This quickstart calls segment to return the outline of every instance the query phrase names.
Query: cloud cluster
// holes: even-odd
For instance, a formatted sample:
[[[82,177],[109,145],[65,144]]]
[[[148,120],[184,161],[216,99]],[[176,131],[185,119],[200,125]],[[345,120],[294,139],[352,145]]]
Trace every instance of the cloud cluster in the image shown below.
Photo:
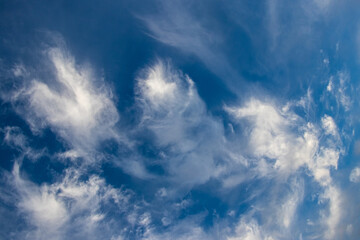
[[[143,69],[135,80],[135,96],[134,107],[139,113],[139,121],[131,132],[119,133],[119,114],[112,99],[111,92],[102,81],[97,81],[90,68],[79,65],[64,48],[57,47],[46,50],[46,55],[50,62],[49,79],[35,79],[23,66],[17,65],[13,70],[14,77],[24,79],[23,88],[15,91],[10,101],[35,132],[49,127],[64,143],[66,152],[56,154],[53,158],[87,159],[83,164],[69,163],[59,177],[50,182],[36,183],[27,178],[22,164],[25,157],[35,161],[45,153],[33,150],[27,139],[18,127],[7,126],[1,130],[4,136],[4,142],[22,154],[14,160],[13,172],[7,177],[6,184],[14,190],[15,208],[24,218],[29,227],[19,235],[37,239],[65,239],[70,236],[76,239],[97,239],[101,237],[112,239],[225,239],[287,239],[294,237],[335,239],[342,236],[345,231],[341,221],[344,217],[342,206],[345,199],[333,176],[338,167],[338,162],[344,151],[340,128],[331,112],[321,114],[319,119],[312,119],[298,112],[307,112],[313,103],[310,92],[299,101],[280,102],[276,99],[253,96],[238,104],[226,105],[223,110],[230,118],[213,116],[198,93],[194,81],[167,61],[159,60]],[[120,146],[122,133],[130,138],[138,138],[133,147],[125,149],[130,152],[125,159],[115,151],[110,153],[124,171],[132,177],[137,177],[151,186],[148,192],[154,192],[153,200],[147,201],[126,188],[110,186],[106,179],[85,164],[97,160],[96,156],[101,155],[101,143],[112,138]],[[217,189],[206,194],[226,193],[235,199],[244,192],[246,196],[241,196],[241,200],[250,207],[241,212],[233,211],[231,215],[232,222],[225,217],[206,230],[201,223],[210,213],[206,211],[182,216],[193,202],[182,199],[188,192],[204,184]],[[135,148],[144,141],[145,137],[156,157],[150,158]],[[303,204],[306,199],[315,210],[312,216],[301,214],[299,209],[309,207]],[[337,98],[345,110],[352,105],[338,92]],[[359,172],[356,167],[350,174],[350,182],[358,182]],[[310,200],[304,197],[315,187],[316,195]],[[151,171],[150,164],[156,164],[161,167],[161,171]],[[228,203],[231,208],[238,209],[241,203]],[[339,84],[345,89],[341,82],[345,77],[339,74]],[[224,121],[228,122],[229,134],[224,127]],[[224,198],[219,197],[224,203],[231,202]],[[332,93],[333,85],[326,90]],[[312,227],[317,229],[312,232],[307,230]]]
[[[254,163],[255,169],[259,176],[264,177],[272,177],[277,179],[278,188],[283,188],[282,181],[288,182],[290,176],[296,176],[306,169],[308,170],[313,178],[323,189],[321,197],[324,201],[329,201],[329,214],[319,213],[320,218],[323,218],[321,226],[326,226],[328,230],[324,237],[331,240],[337,234],[336,230],[342,216],[340,208],[342,199],[340,189],[333,185],[333,181],[331,175],[331,170],[337,168],[338,161],[343,149],[334,119],[327,115],[322,116],[320,126],[314,123],[308,122],[291,110],[291,105],[295,106],[300,104],[285,104],[284,107],[278,107],[270,102],[264,102],[257,99],[251,99],[242,107],[225,107],[226,110],[239,124],[247,120],[244,136],[248,139],[247,154]],[[274,206],[270,209],[281,209],[278,214],[277,211],[270,212],[262,210],[265,218],[274,218],[279,219],[275,226],[263,225],[265,228],[274,230],[278,226],[283,226],[282,232],[284,238],[290,233],[283,230],[289,228],[294,220],[295,213],[303,200],[303,196],[304,186],[296,180],[291,188],[296,189],[282,200],[277,199]],[[250,233],[263,238],[259,231],[254,228],[250,220],[249,225],[244,227],[251,229]],[[268,201],[264,202],[260,200],[258,208],[262,209],[265,208],[264,204],[269,205]],[[276,199],[279,195],[275,194],[272,198]],[[240,226],[245,225],[242,219]]]
[[[119,131],[116,126],[119,116],[109,90],[102,81],[96,81],[90,68],[76,64],[75,60],[64,47],[56,47],[45,50],[46,59],[50,59],[49,70],[49,79],[33,79],[32,73],[24,66],[14,68],[13,76],[24,80],[21,89],[15,89],[12,97],[2,96],[4,100],[10,101],[19,114],[27,121],[35,135],[49,127],[61,140],[65,145],[65,152],[47,156],[54,160],[71,159],[64,171],[50,182],[36,183],[26,177],[26,168],[21,166],[30,158],[35,162],[42,157],[50,154],[45,151],[35,151],[19,127],[8,126],[1,130],[4,135],[4,142],[21,153],[15,160],[14,166],[11,174],[5,174],[6,178],[5,185],[13,190],[13,198],[18,200],[13,205],[20,214],[17,221],[25,220],[26,225],[25,230],[15,232],[17,237],[40,239],[65,239],[70,236],[76,239],[95,239],[106,237],[114,239],[125,239],[129,237],[140,239],[156,239],[174,235],[186,239],[190,237],[197,238],[208,236],[200,226],[193,227],[188,221],[178,222],[175,217],[186,203],[164,202],[168,206],[160,215],[161,220],[165,226],[171,225],[166,233],[154,228],[152,214],[159,215],[158,202],[148,203],[137,199],[131,191],[113,187],[96,173],[90,173],[92,168],[86,164],[96,161],[98,156],[102,154],[100,150],[102,141],[109,139],[119,140]],[[222,124],[206,112],[206,106],[199,96],[191,79],[172,67],[170,63],[159,61],[154,65],[143,70],[143,74],[137,79],[137,99],[135,104],[143,112],[139,129],[148,129],[154,133],[156,146],[163,151],[162,157],[164,161],[163,165],[168,175],[168,181],[179,184],[188,189],[195,185],[204,183],[217,174],[216,156],[224,141]],[[133,168],[131,172],[135,177],[137,159],[126,159],[126,166],[121,166],[126,170]],[[166,200],[167,192],[163,187],[163,194],[158,195]],[[197,218],[189,221],[199,224],[202,218]],[[145,169],[140,160],[140,168]],[[115,160],[117,153],[113,152]],[[3,194],[0,199],[6,199]],[[182,233],[189,230],[188,234]],[[176,215],[167,216],[171,213]]]
[[[256,207],[241,219],[239,225],[249,229],[249,236],[267,237],[276,236],[283,238],[291,236],[295,221],[304,221],[297,213],[298,209],[302,204],[304,196],[305,187],[300,174],[307,173],[311,179],[322,188],[318,204],[320,209],[317,214],[319,229],[328,229],[324,233],[316,232],[329,240],[338,235],[337,231],[342,215],[340,208],[342,204],[341,190],[334,184],[330,171],[337,169],[338,161],[343,150],[338,129],[333,118],[326,114],[321,118],[320,124],[306,120],[301,116],[295,113],[294,109],[300,108],[306,111],[312,101],[309,95],[297,102],[289,102],[280,107],[276,105],[275,101],[264,101],[254,98],[249,99],[242,107],[225,107],[225,111],[231,115],[242,134],[240,143],[245,144],[244,151],[233,151],[226,142],[226,137],[222,125],[207,113],[205,105],[199,97],[192,81],[189,77],[173,69],[168,63],[159,62],[151,67],[146,68],[138,79],[138,104],[142,111],[142,125],[154,132],[156,145],[163,154],[164,165],[167,173],[174,177],[178,184],[184,184],[188,183],[199,184],[206,182],[210,177],[221,180],[227,186],[232,187],[256,177],[260,179],[265,178],[275,182],[275,186],[271,187],[267,191],[270,195],[264,200],[260,198],[253,203]],[[255,228],[257,220],[252,216],[260,216],[266,223]],[[262,210],[268,206],[270,201],[271,208],[280,210]],[[236,178],[240,173],[251,178]],[[287,194],[279,195],[279,188]],[[235,158],[247,160],[238,162]],[[215,159],[222,159],[224,161],[216,162]],[[247,175],[246,171],[256,175]],[[274,217],[278,221],[271,221]],[[296,220],[296,216],[301,219]]]

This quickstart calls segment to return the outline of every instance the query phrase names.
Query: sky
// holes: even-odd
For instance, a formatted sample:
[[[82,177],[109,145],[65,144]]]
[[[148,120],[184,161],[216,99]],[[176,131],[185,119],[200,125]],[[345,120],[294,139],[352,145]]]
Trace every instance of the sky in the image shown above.
[[[253,240],[360,239],[360,112],[359,103],[360,28],[359,1],[311,0],[298,1],[172,0],[80,0],[76,1],[0,0],[0,239],[61,239],[156,240],[170,239],[183,240]]]

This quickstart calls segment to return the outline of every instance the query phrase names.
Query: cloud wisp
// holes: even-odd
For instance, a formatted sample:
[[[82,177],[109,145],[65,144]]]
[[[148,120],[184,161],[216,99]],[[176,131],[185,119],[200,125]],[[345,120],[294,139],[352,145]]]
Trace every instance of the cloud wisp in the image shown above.
[[[149,35],[158,41],[162,43],[179,49],[185,53],[194,55],[201,60],[208,69],[227,83],[231,88],[231,83],[241,80],[240,76],[235,69],[231,66],[231,62],[228,60],[221,50],[221,45],[224,44],[223,40],[219,34],[211,28],[211,24],[201,20],[192,13],[191,8],[188,7],[180,1],[174,1],[170,2],[166,1],[156,1],[156,9],[157,13],[148,14],[139,16],[138,17],[147,27],[149,31]]]
[[[174,69],[169,62],[159,61],[157,63],[143,70],[137,80],[137,104],[141,111],[141,126],[151,131],[155,137],[154,141],[156,145],[162,153],[160,157],[164,167],[172,180],[181,185],[193,185],[205,183],[212,177],[217,177],[221,172],[221,160],[222,150],[225,145],[224,130],[221,122],[208,113],[205,104],[198,94],[194,83],[189,77],[178,70]]]
[[[119,115],[112,99],[111,92],[105,85],[102,80],[97,80],[90,68],[83,65],[76,64],[75,60],[67,51],[64,47],[55,47],[45,50],[45,56],[51,62],[49,67],[52,72],[47,77],[50,79],[39,79],[29,73],[20,75],[24,78],[23,87],[15,92],[9,100],[18,107],[17,111],[24,117],[34,131],[37,132],[47,127],[49,127],[66,141],[70,148],[74,149],[78,156],[84,156],[98,146],[101,141],[108,139],[115,139],[120,140],[121,136],[116,129],[116,124],[119,119]],[[14,73],[15,77],[20,77],[17,69]],[[22,72],[26,72],[26,68],[23,65]]]

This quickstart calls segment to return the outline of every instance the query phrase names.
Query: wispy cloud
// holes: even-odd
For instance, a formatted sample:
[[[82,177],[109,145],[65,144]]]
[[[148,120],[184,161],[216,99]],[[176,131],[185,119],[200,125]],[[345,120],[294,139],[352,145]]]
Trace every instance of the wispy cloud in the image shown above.
[[[240,80],[240,76],[235,69],[231,65],[231,63],[220,49],[223,43],[222,35],[211,28],[211,24],[204,21],[195,14],[192,11],[191,7],[180,1],[174,1],[170,2],[166,1],[156,1],[156,12],[144,15],[139,15],[138,18],[141,19],[148,28],[150,37],[151,36],[162,43],[177,48],[186,53],[194,55],[200,59],[208,69],[229,84],[234,81]]]
[[[345,110],[345,111],[349,111],[350,110],[352,105],[352,101],[351,96],[353,96],[353,88],[350,83],[350,77],[349,73],[345,70],[341,71],[339,71],[336,75],[332,76],[329,77],[329,81],[327,87],[327,91],[334,97],[337,104],[336,108],[341,108]]]
[[[111,91],[101,79],[96,79],[95,74],[89,66],[76,64],[75,60],[67,50],[65,46],[58,46],[45,50],[45,59],[50,60],[50,65],[43,64],[43,66],[49,66],[50,73],[47,79],[40,79],[32,75],[30,71],[26,72],[26,67],[21,67],[17,66],[14,71],[14,77],[22,76],[23,80],[23,86],[20,90],[15,90],[10,98],[6,99],[17,106],[17,110],[26,120],[35,132],[39,131],[46,127],[50,127],[55,132],[65,140],[69,147],[78,152],[78,156],[84,156],[98,146],[101,141],[108,139],[120,140],[121,137],[115,126],[119,119],[119,115],[112,99],[112,95]],[[46,61],[42,59],[38,61]]]
[[[13,203],[16,207],[20,218],[24,217],[28,225],[24,230],[16,233],[18,237],[23,237],[35,239],[65,239],[71,237],[77,239],[83,238],[92,239],[98,239],[99,237],[120,235],[126,228],[120,226],[125,224],[129,224],[124,217],[132,211],[134,206],[128,204],[132,196],[132,192],[121,188],[117,189],[110,186],[99,176],[86,174],[72,168],[68,168],[60,179],[52,184],[46,183],[39,185],[25,178],[20,170],[22,166],[15,162],[12,174],[7,176],[6,186],[12,189],[17,201]],[[118,216],[116,223],[112,220],[114,216]],[[116,230],[111,228],[116,227]]]
[[[356,183],[360,182],[360,168],[358,167],[357,167],[353,169],[350,174],[349,179],[352,182]]]
[[[154,133],[156,145],[162,153],[161,160],[163,166],[171,179],[175,180],[178,184],[189,185],[204,183],[212,177],[219,175],[221,171],[221,162],[216,158],[221,156],[222,146],[224,146],[224,131],[221,122],[213,117],[208,113],[205,105],[198,95],[194,82],[186,75],[180,71],[173,68],[169,62],[158,61],[157,63],[143,70],[142,74],[137,80],[137,103],[142,113],[141,125]]]

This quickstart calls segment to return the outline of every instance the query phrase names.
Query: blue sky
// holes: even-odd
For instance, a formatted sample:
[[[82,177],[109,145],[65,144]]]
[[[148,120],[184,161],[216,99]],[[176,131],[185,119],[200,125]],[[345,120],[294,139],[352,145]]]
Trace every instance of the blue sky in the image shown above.
[[[310,0],[285,2],[275,0],[257,1],[168,1],[162,0],[136,1],[27,1],[0,1],[0,139],[0,239],[101,239],[118,240],[133,239],[256,240],[297,239],[358,239],[360,222],[359,193],[360,176],[359,97],[360,32],[359,5],[357,1]]]

